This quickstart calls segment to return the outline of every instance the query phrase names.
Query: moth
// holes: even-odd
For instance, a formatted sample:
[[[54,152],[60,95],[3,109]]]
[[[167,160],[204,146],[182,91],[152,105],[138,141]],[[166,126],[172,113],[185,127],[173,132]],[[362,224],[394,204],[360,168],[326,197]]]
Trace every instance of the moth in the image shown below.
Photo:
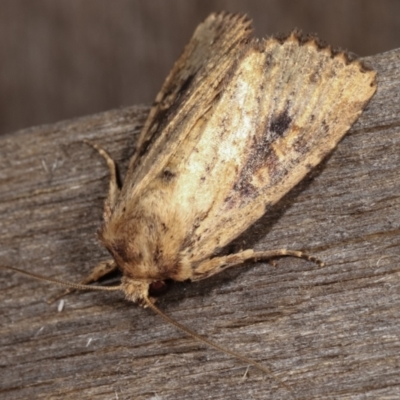
[[[105,150],[94,144],[90,144],[106,159],[111,175],[109,190],[104,208],[103,223],[98,234],[100,241],[112,255],[112,259],[97,266],[91,274],[79,284],[49,280],[80,289],[121,290],[129,300],[152,309],[193,337],[267,371],[266,367],[207,340],[172,320],[156,307],[154,294],[164,287],[166,281],[199,281],[246,261],[282,256],[293,256],[317,260],[299,251],[275,250],[257,252],[249,248],[234,254],[219,256],[218,252],[255,222],[331,152],[356,120],[376,90],[375,72],[343,52],[337,52],[319,42],[316,38],[293,32],[287,36],[277,36],[261,40],[252,37],[251,22],[246,16],[226,13],[214,13],[199,25],[161,88],[142,130],[122,187],[117,184],[115,163]],[[122,273],[121,285],[114,287],[86,286],[118,268]]]

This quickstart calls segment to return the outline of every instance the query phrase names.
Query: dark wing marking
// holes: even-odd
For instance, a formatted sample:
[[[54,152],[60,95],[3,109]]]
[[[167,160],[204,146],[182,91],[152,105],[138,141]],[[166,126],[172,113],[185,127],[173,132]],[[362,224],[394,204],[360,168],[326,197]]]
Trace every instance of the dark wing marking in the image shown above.
[[[223,126],[225,132],[222,138],[215,138],[219,149],[226,147],[232,153],[229,160],[223,160],[220,151],[215,163],[205,175],[205,181],[199,181],[197,191],[190,205],[196,210],[196,198],[212,196],[215,200],[207,208],[196,214],[201,218],[191,233],[192,239],[182,251],[182,256],[195,263],[211,256],[210,250],[225,246],[263,215],[270,206],[278,201],[291,189],[335,147],[361,113],[376,89],[375,72],[366,70],[358,61],[350,62],[344,54],[333,55],[329,48],[321,49],[315,41],[303,42],[294,34],[283,43],[271,38],[252,49],[242,61],[225,95],[221,98],[219,108],[226,101],[226,113],[216,113],[209,121],[210,125]],[[207,188],[206,182],[214,179],[214,184],[209,186],[210,193],[202,193],[201,187]],[[242,98],[243,108],[235,109],[233,102],[239,103]]]

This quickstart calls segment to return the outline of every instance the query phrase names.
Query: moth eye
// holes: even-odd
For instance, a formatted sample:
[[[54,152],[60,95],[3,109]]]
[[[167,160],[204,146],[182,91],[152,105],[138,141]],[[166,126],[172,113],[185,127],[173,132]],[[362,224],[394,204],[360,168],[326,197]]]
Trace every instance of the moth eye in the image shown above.
[[[168,280],[164,281],[158,281],[152,282],[149,286],[149,295],[153,297],[157,297],[162,295],[166,293],[171,287],[172,285],[172,281]]]

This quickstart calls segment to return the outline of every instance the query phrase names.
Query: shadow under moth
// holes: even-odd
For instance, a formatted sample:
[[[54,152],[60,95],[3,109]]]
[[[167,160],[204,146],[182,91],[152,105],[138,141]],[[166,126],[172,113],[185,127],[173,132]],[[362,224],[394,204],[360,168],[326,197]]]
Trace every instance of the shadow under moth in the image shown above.
[[[113,258],[98,265],[90,275],[79,284],[43,277],[11,267],[6,268],[76,289],[121,290],[129,300],[151,308],[164,318],[196,339],[270,373],[270,369],[246,357],[223,348],[169,318],[155,304],[154,294],[161,290],[167,281],[198,281],[247,261],[282,256],[293,256],[319,261],[299,251],[277,250],[256,252],[251,249],[221,256],[217,253],[256,221],[291,189],[333,149],[357,119],[376,90],[375,73],[347,54],[322,45],[316,38],[295,32],[285,37],[278,36],[260,40],[252,37],[251,21],[246,16],[220,13],[210,15],[196,30],[159,92],[142,130],[122,187],[117,184],[115,164],[107,152],[95,144],[90,144],[106,159],[111,175],[109,190],[104,209],[104,220],[98,236]],[[93,286],[87,285],[117,269],[123,273],[121,284],[115,287]]]

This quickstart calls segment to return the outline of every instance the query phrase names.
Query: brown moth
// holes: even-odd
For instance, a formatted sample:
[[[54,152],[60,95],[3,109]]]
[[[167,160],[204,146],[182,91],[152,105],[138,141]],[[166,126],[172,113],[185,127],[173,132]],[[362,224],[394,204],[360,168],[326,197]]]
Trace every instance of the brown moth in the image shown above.
[[[256,252],[250,249],[223,256],[215,254],[242,233],[290,190],[334,148],[356,120],[376,90],[375,73],[345,54],[323,46],[314,38],[294,32],[286,37],[274,37],[263,40],[253,39],[250,19],[244,16],[220,13],[210,15],[197,29],[167,78],[156,99],[141,133],[122,188],[118,187],[114,162],[104,150],[92,144],[106,160],[111,174],[109,191],[104,210],[104,221],[99,233],[99,239],[112,255],[112,260],[101,263],[80,285],[64,283],[75,288],[99,288],[86,285],[119,268],[123,275],[121,285],[103,290],[122,290],[129,300],[151,308],[193,337],[267,371],[266,367],[208,341],[173,321],[158,309],[151,294],[164,286],[165,281],[199,281],[248,260],[288,255],[316,260],[298,251],[281,250]]]

